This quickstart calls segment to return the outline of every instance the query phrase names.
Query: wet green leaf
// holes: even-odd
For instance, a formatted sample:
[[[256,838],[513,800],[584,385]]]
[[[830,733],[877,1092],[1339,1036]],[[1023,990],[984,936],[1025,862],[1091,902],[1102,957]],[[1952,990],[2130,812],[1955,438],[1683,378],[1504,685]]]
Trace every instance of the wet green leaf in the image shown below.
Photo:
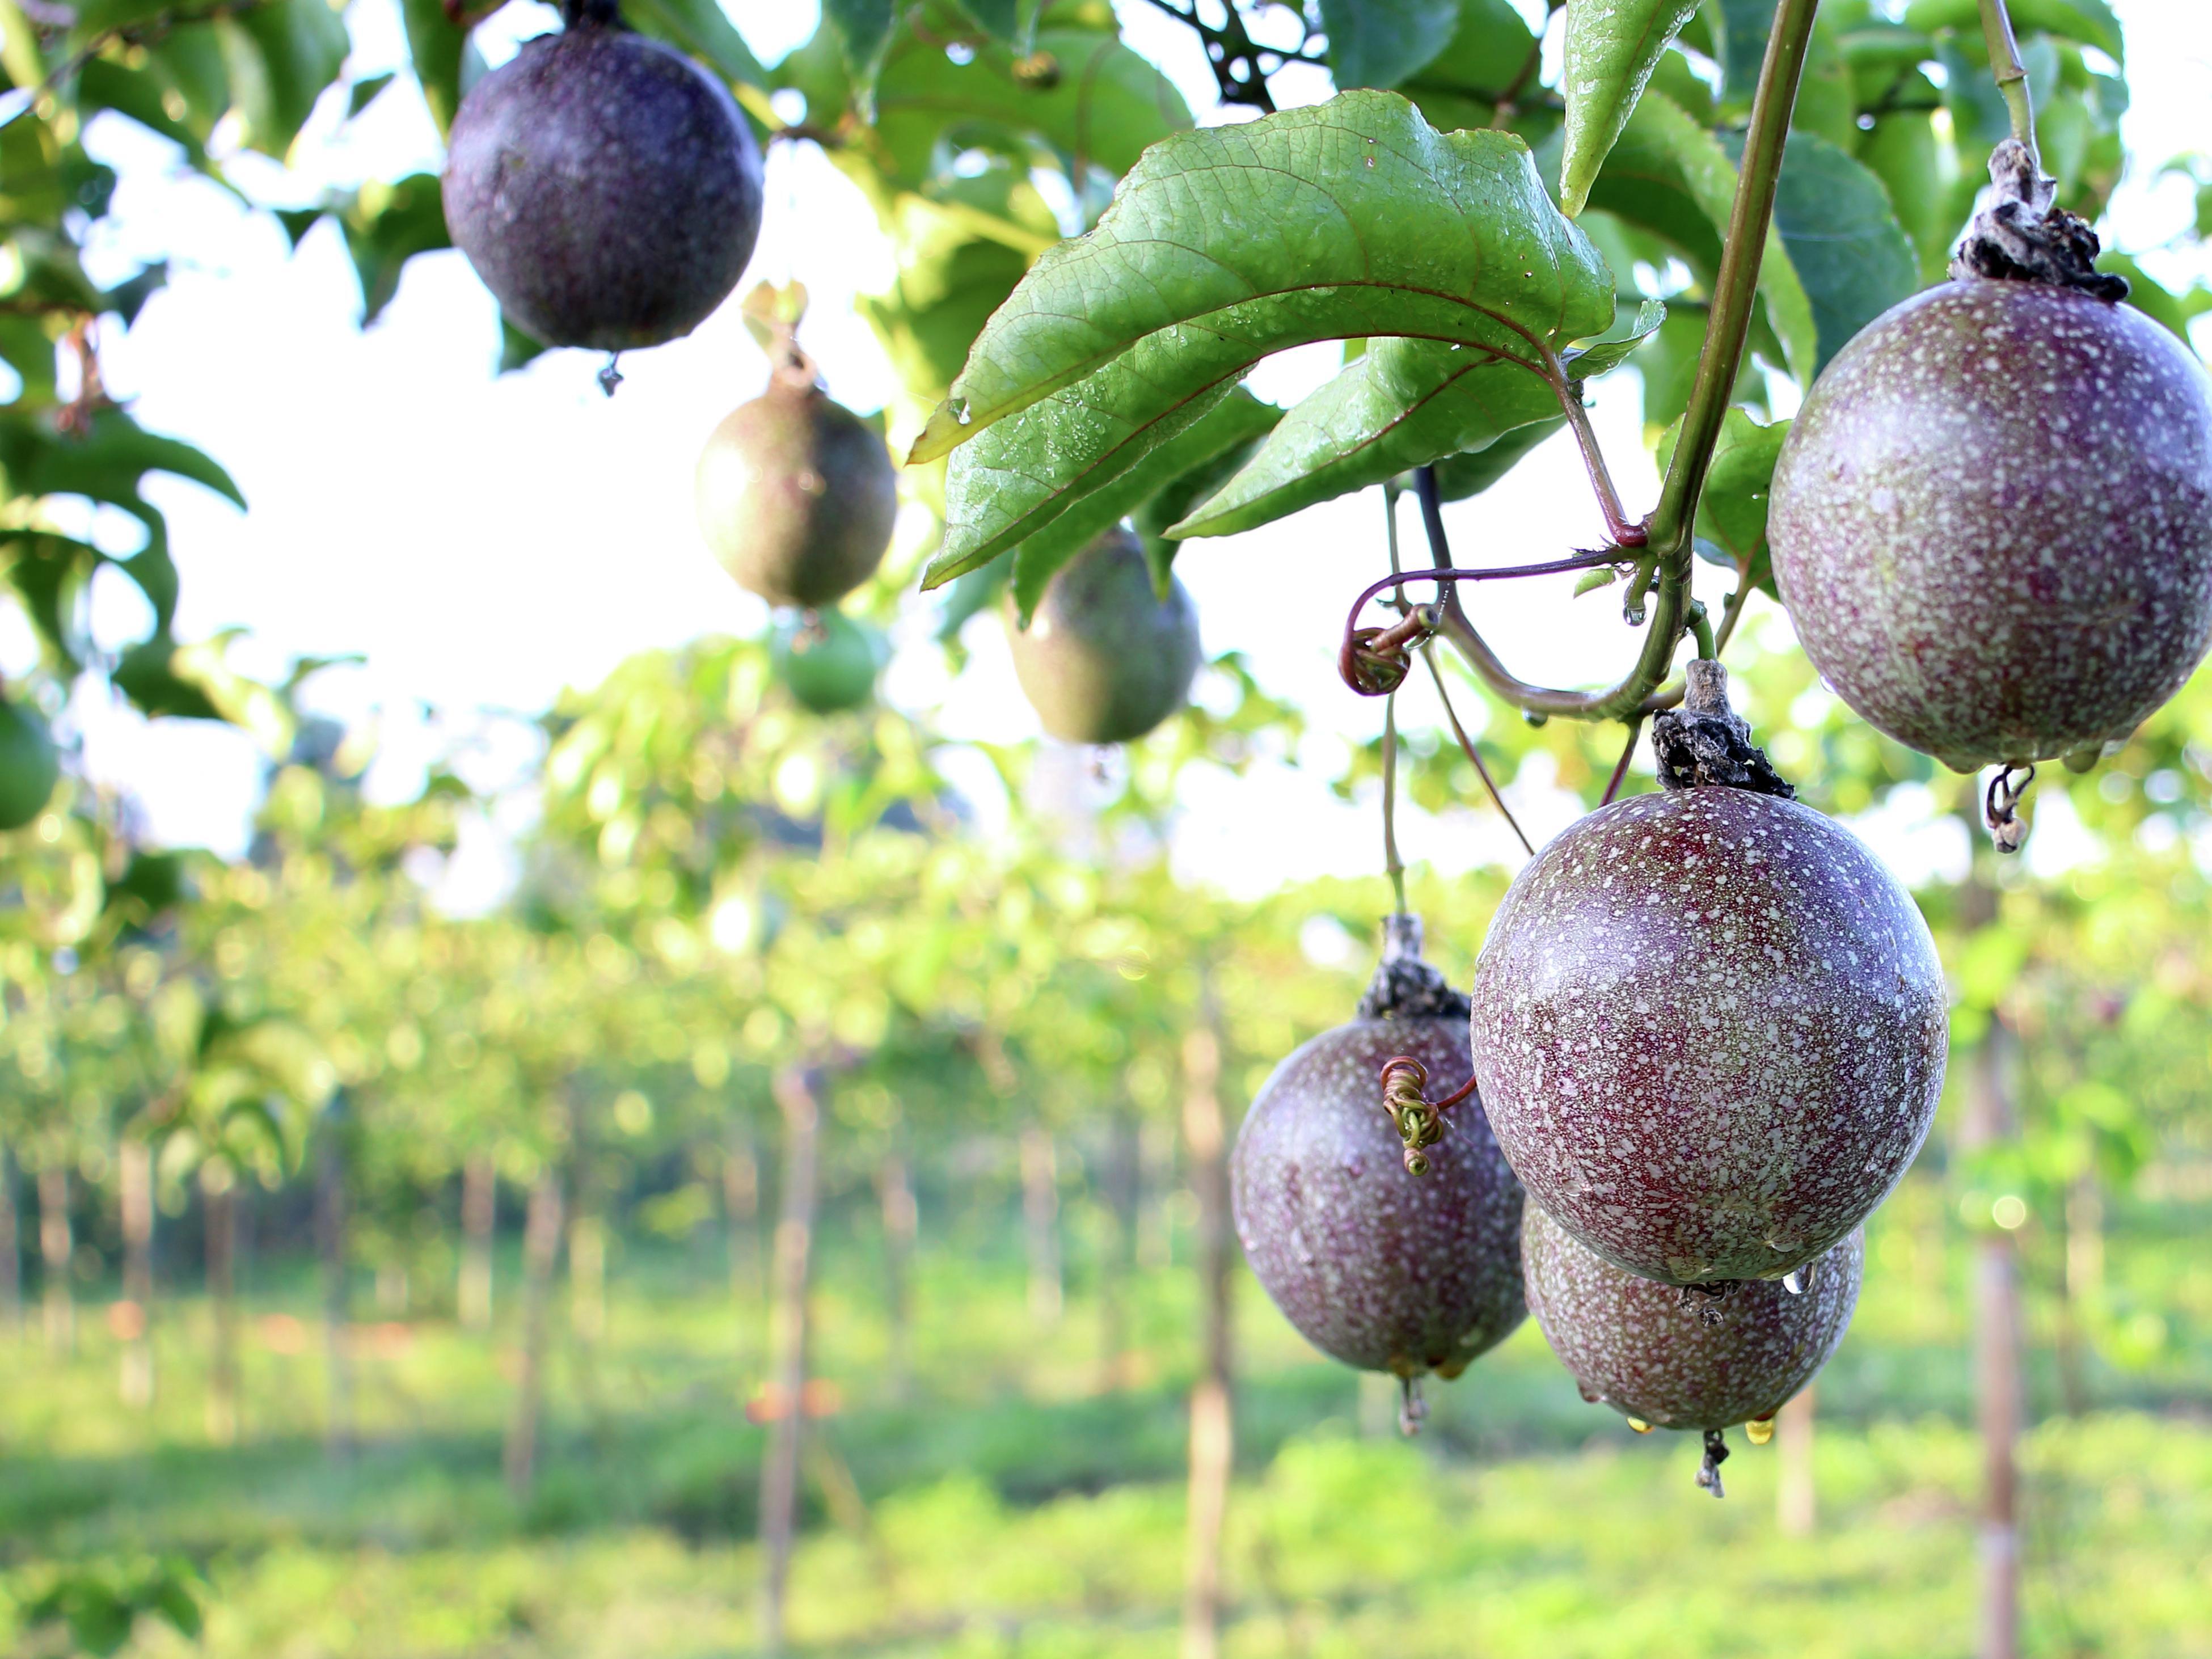
[[[1571,216],[1582,212],[1603,161],[1621,133],[1667,47],[1702,0],[1568,0],[1565,39],[1565,148],[1560,196],[1562,207]]]

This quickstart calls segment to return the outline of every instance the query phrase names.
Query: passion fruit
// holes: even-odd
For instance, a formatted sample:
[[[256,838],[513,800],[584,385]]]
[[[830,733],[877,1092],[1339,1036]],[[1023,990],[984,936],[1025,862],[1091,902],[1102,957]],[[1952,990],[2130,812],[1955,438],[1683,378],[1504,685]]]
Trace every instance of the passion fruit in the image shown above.
[[[1474,974],[1471,1025],[1474,1066],[1498,1144],[1531,1197],[1577,1240],[1622,1269],[1670,1285],[1776,1279],[1826,1254],[1860,1224],[1909,1167],[1930,1125],[1944,1075],[1948,1027],[1945,981],[1924,921],[1895,878],[1846,830],[1798,803],[1748,789],[1706,784],[1633,797],[1597,809],[1555,837],[1516,878],[1497,914]]]
[[[896,482],[886,446],[872,427],[832,399],[813,381],[809,363],[798,374],[776,373],[765,393],[733,410],[709,435],[696,466],[695,499],[702,532],[719,561],[739,584],[775,605],[811,608],[832,605],[872,576],[888,547],[896,513]]]
[[[1172,579],[1165,599],[1155,588],[1149,562],[1134,532],[1123,525],[1105,532],[1054,574],[1026,629],[1019,627],[1009,604],[1008,627],[1017,677],[1048,733],[1070,743],[1101,744],[1133,740],[1152,731],[1185,702],[1201,658],[1195,608],[1181,580]]]
[[[566,30],[525,42],[514,58],[473,85],[453,120],[443,186],[444,213],[453,238],[514,324],[547,344],[616,351],[653,346],[689,333],[729,295],[755,249],[763,215],[763,173],[757,142],[726,88],[677,50],[623,27],[611,3],[571,9]]]
[[[1455,1091],[1469,1079],[1462,998],[1419,961],[1420,923],[1410,915],[1389,919],[1384,970],[1354,1020],[1309,1040],[1277,1066],[1248,1112],[1231,1158],[1232,1206],[1237,1234],[1255,1276],[1288,1320],[1317,1347],[1348,1364],[1411,1380],[1432,1370],[1450,1378],[1508,1334],[1526,1316],[1518,1254],[1522,1194],[1474,1097],[1449,1109],[1444,1138],[1428,1150],[1428,1174],[1409,1176],[1400,1137],[1382,1106],[1378,1079],[1388,1060],[1410,1055],[1426,1070],[1431,1092]],[[1420,971],[1409,994],[1408,963]]]
[[[770,639],[771,664],[800,705],[817,714],[830,714],[860,708],[870,701],[884,658],[882,637],[874,630],[835,610],[824,610],[781,623]]]
[[[49,802],[59,776],[58,757],[48,725],[37,709],[28,704],[0,696],[0,830],[17,830],[36,819]]]

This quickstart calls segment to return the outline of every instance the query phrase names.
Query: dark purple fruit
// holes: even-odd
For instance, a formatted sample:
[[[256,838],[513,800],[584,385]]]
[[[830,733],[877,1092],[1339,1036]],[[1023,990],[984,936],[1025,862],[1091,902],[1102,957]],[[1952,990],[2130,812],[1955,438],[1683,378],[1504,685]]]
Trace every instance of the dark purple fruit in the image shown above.
[[[1874,726],[1960,770],[2071,754],[2084,759],[2126,736],[2187,680],[2212,635],[2212,386],[2187,348],[2136,310],[2061,286],[1979,278],[1947,283],[1908,300],[1874,322],[1840,353],[1815,383],[1783,447],[1772,483],[1769,532],[1778,585],[1811,660],[1844,701]]]
[[[1860,1291],[1863,1237],[1855,1231],[1800,1273],[1798,1294],[1775,1280],[1748,1280],[1724,1287],[1725,1295],[1668,1285],[1623,1271],[1584,1248],[1541,1211],[1531,1206],[1522,1234],[1527,1298],[1548,1342],[1589,1400],[1611,1407],[1639,1425],[1674,1430],[1710,1431],[1765,1420],[1811,1380],[1841,1343]]]
[[[1026,629],[1008,622],[1013,659],[1019,683],[1048,734],[1067,742],[1101,744],[1132,740],[1150,732],[1184,703],[1201,658],[1194,605],[1181,581],[1171,579],[1167,598],[1159,597],[1139,539],[1126,526],[1103,533],[1053,575]]]
[[[605,21],[583,17],[562,33],[536,38],[471,89],[452,122],[442,199],[450,234],[514,323],[548,344],[616,351],[655,345],[689,333],[729,295],[753,252],[762,219],[763,178],[757,144],[726,88],[676,50],[620,27],[608,5]]]
[[[1516,878],[1492,923],[1473,983],[1473,1059],[1493,1131],[1530,1197],[1579,1240],[1620,1267],[1672,1285],[1779,1276],[1827,1252],[1861,1223],[1905,1172],[1928,1131],[1942,1086],[1948,1027],[1944,980],[1928,929],[1909,896],[1857,840],[1826,817],[1797,804],[1738,787],[1698,787],[1638,796],[1597,809],[1555,838]]]
[[[830,609],[778,627],[771,639],[771,663],[798,702],[814,713],[827,714],[858,708],[870,701],[882,659],[880,635],[840,612]]]
[[[882,437],[810,381],[777,374],[765,393],[733,410],[709,435],[696,467],[694,495],[702,532],[720,562],[739,584],[775,605],[812,608],[831,605],[865,582],[877,569],[889,544],[896,510],[896,476]]]
[[[1232,1201],[1237,1234],[1255,1275],[1288,1320],[1315,1345],[1344,1363],[1410,1379],[1432,1370],[1451,1377],[1509,1334],[1525,1316],[1517,1247],[1523,1197],[1474,1098],[1449,1111],[1445,1137],[1428,1150],[1429,1173],[1408,1175],[1400,1136],[1381,1105],[1380,1072],[1390,1058],[1410,1054],[1427,1070],[1431,1098],[1442,1098],[1469,1079],[1464,1026],[1454,1012],[1359,1018],[1311,1039],[1277,1066],[1248,1113],[1231,1158]]]
[[[0,697],[0,830],[13,830],[32,822],[44,811],[59,779],[58,758],[50,731],[42,714],[30,704]]]

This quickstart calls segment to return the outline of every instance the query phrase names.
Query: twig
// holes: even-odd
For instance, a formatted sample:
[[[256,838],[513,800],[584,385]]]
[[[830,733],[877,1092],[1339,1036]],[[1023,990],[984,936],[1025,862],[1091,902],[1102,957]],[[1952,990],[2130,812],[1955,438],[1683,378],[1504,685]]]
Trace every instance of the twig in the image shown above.
[[[2008,109],[2011,135],[2024,146],[2037,173],[2040,173],[2039,153],[2036,139],[2031,89],[2005,0],[1980,0],[1980,11],[1994,81]]]
[[[1430,671],[1451,730],[1462,750],[1473,765],[1488,795],[1528,854],[1533,856],[1533,847],[1510,810],[1478,750],[1458,720],[1432,647],[1425,644],[1421,653]]]
[[[1618,797],[1641,735],[1643,717],[1640,714],[1627,721],[1627,738],[1620,758],[1612,774],[1600,805],[1609,805]]]

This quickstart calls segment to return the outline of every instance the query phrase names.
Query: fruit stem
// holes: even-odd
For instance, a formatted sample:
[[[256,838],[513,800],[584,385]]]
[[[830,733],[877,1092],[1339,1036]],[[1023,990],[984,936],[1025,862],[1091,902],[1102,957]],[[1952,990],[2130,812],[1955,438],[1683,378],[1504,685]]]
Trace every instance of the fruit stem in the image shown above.
[[[1600,805],[1609,805],[1618,797],[1641,735],[1643,718],[1639,714],[1626,721],[1627,738]]]
[[[1743,359],[1792,112],[1818,9],[1818,0],[1780,0],[1759,78],[1721,264],[1711,296],[1707,331],[1678,443],[1656,509],[1647,523],[1647,545],[1659,571],[1656,613],[1634,669],[1617,684],[1593,693],[1534,687],[1513,677],[1473,627],[1453,590],[1445,590],[1437,628],[1462,654],[1495,695],[1527,712],[1589,720],[1625,719],[1638,712],[1667,679],[1686,621],[1693,565],[1691,526]],[[1440,518],[1432,509],[1433,483],[1423,478],[1422,501],[1434,556],[1447,564]]]
[[[1403,914],[1407,908],[1403,864],[1395,836],[1396,740],[1394,693],[1385,698],[1385,717],[1382,748],[1382,818],[1386,872],[1393,886],[1396,909]]]
[[[564,27],[572,29],[581,26],[620,27],[620,19],[617,0],[562,0],[562,9]]]
[[[2036,139],[2031,88],[2005,0],[1980,0],[1980,11],[1993,77],[2008,110],[2012,137],[2025,147],[2035,167],[2040,171],[2039,153]]]
[[[1687,608],[1688,625],[1695,639],[1698,659],[1708,661],[1717,660],[1717,654],[1713,631],[1708,618],[1706,609],[1701,601],[1692,599]]]
[[[1622,548],[1642,548],[1648,537],[1645,526],[1629,519],[1618,495],[1588,413],[1580,384],[1569,379],[1555,357],[1551,359],[1565,419],[1576,440],[1593,490],[1613,543]]]
[[[1425,641],[1421,653],[1429,669],[1445,714],[1455,738],[1474,767],[1490,799],[1513,832],[1527,854],[1533,857],[1533,847],[1506,802],[1480,752],[1457,718],[1431,644]]]

